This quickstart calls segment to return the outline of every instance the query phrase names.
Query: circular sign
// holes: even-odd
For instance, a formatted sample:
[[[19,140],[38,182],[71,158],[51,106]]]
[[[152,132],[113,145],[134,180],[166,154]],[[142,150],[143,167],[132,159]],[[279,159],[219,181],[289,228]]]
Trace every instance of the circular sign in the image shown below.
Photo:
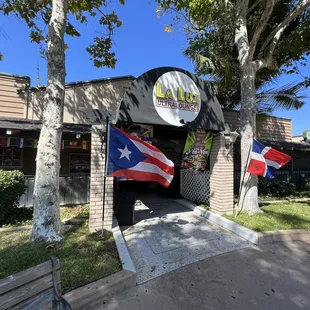
[[[156,111],[163,120],[172,125],[177,126],[181,126],[196,119],[200,111],[201,105],[201,100],[198,88],[192,79],[187,75],[178,71],[170,71],[160,76],[156,82],[153,89],[153,100]]]

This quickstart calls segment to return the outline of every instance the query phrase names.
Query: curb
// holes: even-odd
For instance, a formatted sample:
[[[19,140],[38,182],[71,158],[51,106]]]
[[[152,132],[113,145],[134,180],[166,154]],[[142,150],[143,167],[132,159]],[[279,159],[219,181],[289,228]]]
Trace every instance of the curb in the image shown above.
[[[283,242],[302,241],[308,243],[310,243],[310,229],[295,229],[291,230],[281,230],[273,231],[259,232],[258,235],[258,244],[260,245],[268,243],[279,242]]]
[[[212,212],[206,210],[186,200],[182,199],[179,199],[175,201],[182,205],[191,210],[192,210],[199,215],[208,219],[209,220],[239,236],[248,241],[255,244],[258,244],[258,233],[251,230],[240,225],[221,216]]]
[[[28,230],[32,229],[32,225],[28,225],[26,226],[22,226],[12,227],[4,228],[0,228],[0,232],[11,232],[24,230]]]
[[[111,296],[122,292],[127,289],[136,285],[136,270],[135,268],[122,233],[118,225],[116,218],[114,216],[113,221],[113,226],[112,231],[113,235],[122,265],[123,270],[107,277],[96,281],[76,289],[67,293],[63,296],[70,304],[73,309],[91,309],[104,303],[105,299]]]
[[[178,199],[177,202],[201,216],[204,217],[220,226],[244,239],[245,239],[254,244],[259,245],[276,242],[282,242],[301,241],[305,242],[310,243],[310,229],[304,229],[282,230],[260,232],[256,232],[251,230],[232,221],[210,211],[208,211],[186,200],[182,199]]]
[[[120,258],[123,268],[123,270],[126,270],[136,274],[136,270],[133,262],[129,253],[126,242],[121,231],[117,220],[115,216],[113,218],[113,224],[112,231],[115,241]]]

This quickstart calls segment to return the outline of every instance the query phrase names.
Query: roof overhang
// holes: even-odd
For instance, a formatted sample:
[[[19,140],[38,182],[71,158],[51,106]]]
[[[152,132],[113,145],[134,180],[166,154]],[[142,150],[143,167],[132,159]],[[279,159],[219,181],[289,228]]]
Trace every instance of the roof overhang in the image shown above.
[[[36,120],[18,119],[1,119],[0,117],[0,128],[5,129],[15,130],[26,131],[40,131],[42,126],[41,122]],[[68,133],[91,133],[91,125],[81,124],[74,124],[64,123],[63,126],[63,132]]]

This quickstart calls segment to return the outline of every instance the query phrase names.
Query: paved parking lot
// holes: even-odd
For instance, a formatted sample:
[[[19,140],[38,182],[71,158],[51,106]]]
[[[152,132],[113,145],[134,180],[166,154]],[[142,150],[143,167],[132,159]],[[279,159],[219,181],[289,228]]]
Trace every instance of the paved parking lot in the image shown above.
[[[146,198],[141,198],[141,202],[136,204],[135,219],[136,224],[132,226],[122,228],[122,230],[137,271],[137,281],[139,284],[179,268],[206,258],[251,246],[247,241],[209,222],[192,211],[187,209],[172,199],[162,199],[158,197],[150,197]]]

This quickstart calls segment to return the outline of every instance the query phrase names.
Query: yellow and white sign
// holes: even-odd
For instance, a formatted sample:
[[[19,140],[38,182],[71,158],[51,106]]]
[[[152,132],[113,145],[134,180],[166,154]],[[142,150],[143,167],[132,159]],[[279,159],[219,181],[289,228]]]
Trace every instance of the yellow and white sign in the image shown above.
[[[153,101],[157,112],[163,120],[172,125],[177,126],[181,126],[186,123],[195,120],[200,111],[201,105],[201,100],[198,88],[193,80],[187,75],[178,71],[171,71],[166,73],[165,73],[159,77],[153,89]]]

